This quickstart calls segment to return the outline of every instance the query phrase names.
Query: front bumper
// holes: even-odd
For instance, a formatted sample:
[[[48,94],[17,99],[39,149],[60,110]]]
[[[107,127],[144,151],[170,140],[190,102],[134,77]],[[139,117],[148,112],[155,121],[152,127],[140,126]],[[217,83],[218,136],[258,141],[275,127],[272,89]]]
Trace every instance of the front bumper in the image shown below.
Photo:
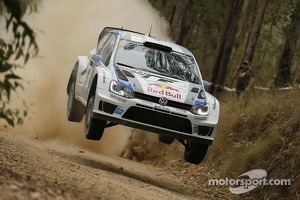
[[[115,123],[152,132],[169,136],[174,138],[196,142],[210,145],[212,144],[218,121],[218,117],[214,116],[210,116],[206,118],[199,118],[199,116],[193,114],[188,111],[176,108],[165,106],[161,106],[155,103],[139,99],[126,99],[111,93],[107,93],[103,90],[97,92],[92,117]]]

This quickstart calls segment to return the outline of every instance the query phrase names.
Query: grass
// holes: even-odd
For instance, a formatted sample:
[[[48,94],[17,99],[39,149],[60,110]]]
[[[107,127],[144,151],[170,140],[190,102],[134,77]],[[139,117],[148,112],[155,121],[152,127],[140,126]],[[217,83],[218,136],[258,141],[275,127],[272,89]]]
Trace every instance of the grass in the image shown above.
[[[268,175],[268,179],[292,179],[292,186],[284,186],[262,187],[254,192],[244,195],[245,198],[253,197],[254,198],[276,198],[299,197],[300,183],[300,168],[300,91],[298,90],[290,90],[288,91],[257,91],[251,94],[249,98],[238,101],[230,94],[224,94],[220,97],[221,107],[221,115],[217,135],[214,143],[210,150],[206,160],[210,166],[220,171],[221,176],[237,178],[240,175],[252,169],[263,169],[267,171]]]
[[[203,167],[210,170],[204,172],[213,174],[214,179],[217,173],[222,178],[237,178],[244,173],[254,169],[262,169],[267,171],[267,179],[292,179],[292,185],[288,186],[261,186],[250,192],[234,197],[240,199],[297,199],[300,195],[300,129],[300,89],[285,91],[256,91],[238,101],[234,94],[224,92],[219,98],[221,107],[220,120],[214,143],[209,149],[204,162],[199,165],[193,165],[183,162],[178,162],[178,160],[182,160],[183,146],[176,141],[171,145],[166,145],[158,142],[157,135],[146,133],[135,129],[129,144],[122,156],[140,162],[146,162],[158,166],[175,166],[170,169],[176,171],[176,167],[183,171],[194,172],[190,174],[188,172],[184,177],[187,181],[196,176],[196,182],[203,182],[204,185],[208,182],[203,181]],[[227,188],[223,188],[223,192],[229,199],[233,198]],[[192,174],[199,169],[200,175]]]

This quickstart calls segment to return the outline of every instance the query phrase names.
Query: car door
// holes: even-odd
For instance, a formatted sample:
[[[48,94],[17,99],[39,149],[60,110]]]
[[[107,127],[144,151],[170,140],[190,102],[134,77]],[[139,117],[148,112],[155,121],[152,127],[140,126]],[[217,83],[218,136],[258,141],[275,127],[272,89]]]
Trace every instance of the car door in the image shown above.
[[[83,81],[83,90],[84,98],[87,100],[88,95],[90,90],[93,79],[97,72],[97,67],[106,67],[109,63],[110,58],[115,45],[116,40],[116,36],[112,33],[108,33],[100,40],[95,52],[92,51],[90,54],[90,59],[86,74],[82,81]],[[100,57],[101,59],[102,60],[94,59],[93,57],[93,53],[95,53],[99,59]]]

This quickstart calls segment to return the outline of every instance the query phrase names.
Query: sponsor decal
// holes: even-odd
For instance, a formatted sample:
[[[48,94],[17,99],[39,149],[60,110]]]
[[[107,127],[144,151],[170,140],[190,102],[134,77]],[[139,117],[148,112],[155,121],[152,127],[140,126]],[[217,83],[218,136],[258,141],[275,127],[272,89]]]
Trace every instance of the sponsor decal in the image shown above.
[[[83,75],[87,72],[87,68],[85,68],[81,73],[81,75]]]
[[[188,111],[176,108],[175,110],[182,113],[186,114]]]
[[[120,115],[124,112],[124,109],[118,107],[118,108],[115,109],[114,113]]]
[[[147,88],[148,93],[157,94],[169,97],[176,99],[182,99],[182,95],[180,94],[178,89],[175,88],[164,83],[150,83]]]
[[[216,99],[214,97],[213,109],[216,109]]]
[[[147,86],[150,87],[155,87],[167,90],[174,91],[178,92],[178,89],[175,88],[163,83],[151,83]]]
[[[194,129],[194,133],[198,133],[198,126],[196,126],[192,129]]]
[[[119,96],[112,94],[110,94],[110,98],[111,97],[119,101],[126,103],[127,101],[127,100]]]
[[[207,118],[207,116],[198,116],[193,119],[197,120],[206,120]]]
[[[156,103],[155,108],[156,109],[163,110],[169,112],[170,112],[170,108],[164,106],[158,105]]]
[[[154,103],[142,100],[140,101],[144,104],[146,104],[152,106],[156,105]]]
[[[103,72],[103,83],[107,82],[106,81],[106,74],[104,70]]]

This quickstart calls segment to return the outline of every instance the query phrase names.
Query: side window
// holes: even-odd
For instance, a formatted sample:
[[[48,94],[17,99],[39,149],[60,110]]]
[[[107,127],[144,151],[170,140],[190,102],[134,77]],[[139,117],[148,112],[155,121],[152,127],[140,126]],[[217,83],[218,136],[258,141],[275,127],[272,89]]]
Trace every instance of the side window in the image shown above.
[[[111,36],[111,33],[109,33],[104,36],[102,38],[98,43],[96,50],[96,53],[99,54],[101,50],[110,36]]]
[[[101,47],[100,54],[102,56],[102,60],[105,66],[107,66],[109,63],[110,57],[111,59],[112,52],[114,48],[116,40],[116,36],[115,35],[111,35],[111,36],[104,45],[102,49]]]

